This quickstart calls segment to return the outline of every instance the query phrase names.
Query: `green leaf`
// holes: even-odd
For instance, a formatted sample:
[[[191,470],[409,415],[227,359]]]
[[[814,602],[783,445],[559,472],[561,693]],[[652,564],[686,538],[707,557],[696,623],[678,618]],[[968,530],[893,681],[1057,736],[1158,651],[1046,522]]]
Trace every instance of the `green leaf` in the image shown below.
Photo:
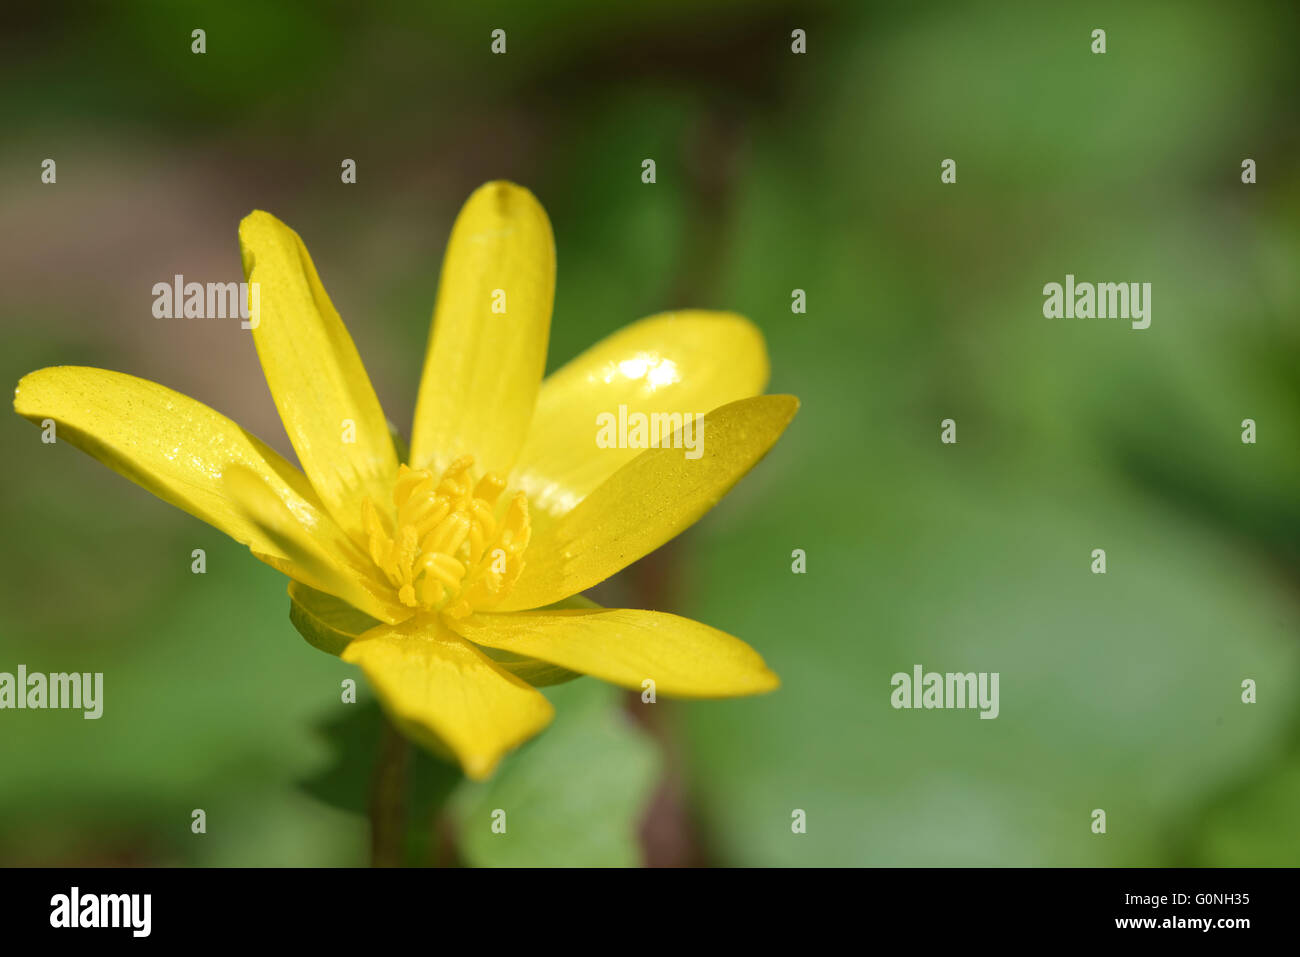
[[[637,833],[661,765],[657,747],[622,709],[623,692],[602,683],[586,680],[548,691],[558,713],[551,727],[506,760],[494,778],[480,784],[467,782],[450,803],[463,862],[477,866],[635,866],[641,862]],[[504,820],[505,833],[494,833],[493,822]]]
[[[1281,762],[1300,682],[1295,576],[1297,394],[1256,353],[1261,340],[1295,369],[1295,338],[1275,299],[1262,297],[1250,270],[1220,270],[1216,243],[1186,243],[1180,231],[1210,236],[1230,229],[1230,217],[1199,205],[1196,217],[1168,219],[1157,202],[1127,206],[1124,236],[1088,207],[1100,191],[1059,192],[1053,218],[1079,227],[1035,235],[996,254],[987,244],[1006,236],[998,217],[1033,217],[1036,192],[984,183],[974,197],[990,218],[956,214],[940,187],[925,204],[891,202],[897,179],[860,177],[846,151],[834,198],[788,183],[789,158],[772,146],[756,155],[755,183],[737,211],[736,273],[725,301],[760,316],[773,296],[772,274],[793,275],[834,304],[866,300],[879,320],[864,324],[852,309],[827,308],[812,322],[769,322],[775,386],[825,413],[801,417],[764,462],[692,532],[661,589],[684,596],[671,608],[748,640],[784,680],[775,695],[723,705],[686,703],[670,712],[683,736],[700,832],[716,862],[741,865],[1160,866],[1191,858],[1197,865],[1286,861],[1285,837],[1268,846],[1267,831],[1295,831],[1284,810],[1297,782]],[[1159,278],[1155,322],[1146,332],[1103,322],[1054,323],[1041,316],[1041,284],[1070,270],[1083,278]],[[1000,673],[1000,716],[982,721],[973,710],[893,710],[890,677],[919,663],[928,671]],[[1215,817],[1213,834],[1200,845],[1198,811],[1235,782],[1261,784]],[[962,224],[964,249],[947,249],[931,264],[934,235],[911,225],[933,219]],[[900,223],[836,221],[835,206],[854,194],[863,208],[897,210]],[[1243,446],[1239,422],[1248,415],[1268,423],[1278,441]],[[1240,702],[1240,682],[1249,676],[1269,691],[1255,705]],[[960,444],[940,445],[939,423],[955,416]],[[1107,550],[1107,574],[1090,573],[1091,549]],[[791,574],[792,548],[807,551],[807,574]],[[1107,834],[1090,832],[1092,809],[1107,811]],[[792,833],[794,810],[807,811],[807,833]],[[989,148],[1022,150],[1021,138],[1004,136]],[[1197,190],[1162,193],[1174,209]],[[787,233],[816,237],[805,245],[780,242]],[[1260,210],[1275,231],[1286,213]]]
[[[1186,866],[1230,867],[1295,866],[1300,863],[1300,828],[1278,826],[1278,822],[1293,820],[1295,807],[1300,806],[1300,730],[1299,726],[1293,734],[1288,753],[1275,764],[1262,766],[1249,776],[1235,782],[1207,805],[1203,813],[1188,826],[1170,831],[1175,863]]]

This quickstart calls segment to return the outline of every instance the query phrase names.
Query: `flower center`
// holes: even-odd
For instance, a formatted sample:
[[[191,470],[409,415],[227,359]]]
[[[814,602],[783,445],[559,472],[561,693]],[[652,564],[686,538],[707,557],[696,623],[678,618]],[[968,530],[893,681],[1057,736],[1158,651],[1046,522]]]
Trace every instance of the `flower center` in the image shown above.
[[[394,519],[368,498],[362,503],[363,519],[371,558],[398,592],[398,599],[406,606],[462,618],[476,609],[492,606],[506,595],[523,569],[522,555],[531,536],[526,496],[520,491],[509,503],[501,520],[497,518],[497,504],[506,483],[489,473],[475,483],[471,473],[473,459],[467,455],[455,461],[438,477],[429,471],[401,465],[393,490]]]

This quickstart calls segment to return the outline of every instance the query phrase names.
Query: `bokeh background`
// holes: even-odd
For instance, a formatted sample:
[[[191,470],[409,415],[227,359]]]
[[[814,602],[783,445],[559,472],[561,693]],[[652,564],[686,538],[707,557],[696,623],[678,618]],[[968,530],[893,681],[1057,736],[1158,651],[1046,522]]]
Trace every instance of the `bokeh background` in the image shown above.
[[[467,788],[434,758],[409,756],[405,861],[412,864],[1213,865],[1300,863],[1299,603],[1300,263],[1300,12],[1293,3],[804,3],[750,2],[391,4],[158,1],[7,9],[0,59],[1,380],[50,364],[95,364],[154,379],[214,406],[292,457],[246,333],[227,320],[154,320],[151,286],[178,273],[199,282],[241,279],[235,226],[251,208],[269,209],[301,233],[395,423],[408,432],[443,247],[458,206],[481,181],[509,177],[536,192],[554,221],[559,267],[550,368],[632,319],[679,306],[736,309],[763,328],[774,364],[771,390],[799,394],[804,407],[775,451],[702,523],[593,596],[695,617],[746,638],[784,679],[780,692],[755,700],[653,705],[585,678],[552,690],[561,719],[484,786]],[[357,672],[306,645],[290,626],[283,580],[233,543],[11,415],[0,423],[0,669],[104,671],[105,717],[87,722],[76,712],[0,712],[0,861],[12,864],[350,865],[368,863],[370,775],[385,738],[374,703],[339,704],[339,682]],[[891,709],[889,677],[913,666],[1001,673],[1001,715]],[[1041,287],[1070,271],[1083,280],[1152,282],[1153,325],[1043,319]],[[511,808],[508,838],[489,833],[493,807]],[[944,417],[957,419],[958,445],[939,444]],[[940,184],[940,161],[957,159],[958,184]],[[1107,549],[1109,574],[1089,574],[1095,547]],[[507,55],[490,55],[490,31],[507,30]],[[207,575],[190,574],[191,549],[207,550]],[[43,158],[57,159],[57,185],[39,182]],[[808,314],[791,314],[791,289],[807,290]],[[1090,54],[1090,31],[1106,28],[1108,52]],[[1240,702],[1242,679],[1258,681],[1258,704]],[[207,834],[190,833],[191,809],[207,811]],[[206,29],[207,54],[191,54],[191,29]],[[1239,441],[1245,417],[1258,421],[1258,444]],[[340,183],[342,159],[357,160],[357,184]],[[1091,809],[1106,809],[1108,833],[1091,833]],[[807,30],[808,53],[791,54],[793,28]],[[1258,162],[1258,184],[1239,181],[1245,157]],[[641,183],[642,159],[656,159],[657,183]],[[807,551],[807,574],[791,574],[794,548]],[[792,810],[807,811],[807,834],[791,833]]]

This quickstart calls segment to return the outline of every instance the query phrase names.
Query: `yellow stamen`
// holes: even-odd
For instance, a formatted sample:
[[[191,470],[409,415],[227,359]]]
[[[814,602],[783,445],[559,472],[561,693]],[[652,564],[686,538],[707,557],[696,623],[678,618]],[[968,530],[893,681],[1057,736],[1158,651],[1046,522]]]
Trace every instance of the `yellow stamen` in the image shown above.
[[[455,461],[439,476],[402,465],[393,488],[393,513],[382,509],[370,498],[362,502],[362,520],[367,535],[370,557],[397,591],[399,600],[408,607],[441,612],[457,619],[497,603],[510,591],[523,568],[523,555],[531,534],[526,496],[518,492],[509,503],[501,520],[497,518],[497,504],[506,484],[491,473],[474,482],[471,473],[473,459],[467,455]]]

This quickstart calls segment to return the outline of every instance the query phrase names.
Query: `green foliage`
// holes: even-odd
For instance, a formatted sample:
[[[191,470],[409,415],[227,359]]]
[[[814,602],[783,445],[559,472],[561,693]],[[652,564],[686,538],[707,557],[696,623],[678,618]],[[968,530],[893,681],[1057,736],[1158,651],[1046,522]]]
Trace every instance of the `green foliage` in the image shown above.
[[[482,866],[633,866],[643,859],[638,844],[638,826],[647,807],[660,764],[656,748],[619,705],[624,694],[591,678],[547,691],[558,711],[550,729],[507,759],[499,773],[487,782],[465,785],[452,804],[461,853],[466,863]],[[505,833],[493,832],[494,811],[505,811]]]
[[[77,19],[31,10],[0,59],[0,100],[7,108],[5,348],[0,379],[65,361],[119,368],[195,394],[288,452],[245,333],[205,321],[163,323],[148,314],[148,286],[178,271],[237,279],[236,222],[253,206],[272,209],[302,233],[397,425],[408,426],[444,244],[457,206],[481,180],[508,175],[536,191],[556,224],[559,269],[550,369],[629,320],[678,305],[729,308],[752,316],[769,338],[774,390],[799,394],[804,408],[781,443],[711,516],[617,584],[626,600],[697,618],[748,640],[784,679],[780,691],[755,700],[660,705],[706,861],[729,864],[1296,864],[1299,508],[1297,231],[1295,5],[1111,5],[1085,17],[1058,4],[826,5],[809,8],[809,54],[789,54],[787,17],[763,4],[608,5],[510,6],[510,54],[489,55],[490,15],[412,3],[363,19],[333,4],[114,4]],[[11,416],[0,433],[6,467],[0,475],[0,667],[105,672],[105,714],[0,713],[0,859],[7,863],[364,864],[367,802],[383,721],[356,668],[305,647],[285,620],[284,580],[234,544]],[[535,864],[638,863],[638,822],[661,772],[657,746],[625,720],[618,692],[590,679],[547,688],[558,718],[484,785],[464,786],[452,767],[411,749],[406,863]],[[1040,288],[1066,274],[1155,284],[1152,328],[1043,320]],[[1001,715],[892,710],[888,679],[916,663],[938,670],[1000,671]],[[319,609],[293,623],[326,651],[356,626]],[[1094,17],[1108,29],[1108,54],[1086,52]],[[37,182],[43,156],[59,159],[58,187]],[[959,444],[939,446],[939,420],[957,418]],[[358,185],[338,183],[341,157],[358,158]],[[1088,573],[1091,548],[1107,548],[1108,574]],[[208,29],[208,54],[188,52],[192,27]],[[1259,161],[1258,185],[1238,182],[1243,157]],[[808,315],[790,315],[791,289],[808,290]],[[958,184],[939,184],[939,162],[957,158]],[[1239,442],[1244,417],[1260,423],[1257,446]],[[1244,677],[1258,679],[1258,704],[1240,703]],[[189,573],[194,547],[207,549],[207,575]],[[1107,810],[1108,834],[1091,835],[1089,813]],[[340,703],[345,678],[358,679],[360,703]],[[208,811],[208,834],[189,832],[194,807]],[[640,183],[642,158],[656,158],[658,183]],[[808,574],[791,574],[791,549],[807,551]],[[790,833],[793,809],[808,812],[807,834]],[[494,809],[507,811],[507,834],[491,833]]]

